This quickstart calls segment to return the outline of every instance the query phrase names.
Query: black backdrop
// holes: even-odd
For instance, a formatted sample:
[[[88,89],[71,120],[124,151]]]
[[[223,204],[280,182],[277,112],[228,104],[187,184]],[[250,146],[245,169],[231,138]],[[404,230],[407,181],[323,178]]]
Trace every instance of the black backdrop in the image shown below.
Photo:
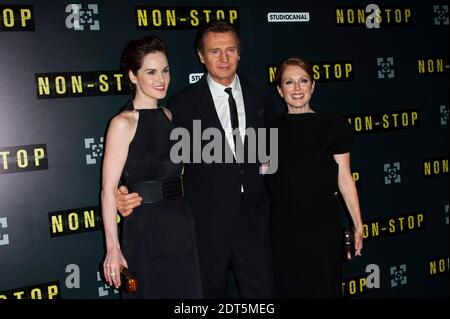
[[[312,61],[315,66],[317,85],[311,105],[316,111],[338,113],[348,118],[357,135],[352,154],[352,169],[358,186],[365,228],[364,255],[344,265],[343,291],[347,298],[448,298],[448,271],[449,267],[448,234],[449,207],[448,202],[448,46],[449,22],[448,5],[443,1],[377,1],[382,16],[379,27],[370,27],[372,12],[367,3],[358,1],[270,1],[266,0],[232,1],[78,1],[79,5],[56,1],[11,1],[0,2],[0,298],[118,298],[117,292],[105,285],[98,273],[103,257],[103,241],[99,207],[100,178],[103,138],[109,120],[128,99],[125,82],[118,71],[120,55],[127,41],[153,33],[165,39],[169,48],[172,80],[168,95],[184,87],[204,71],[195,54],[193,44],[196,24],[218,16],[239,26],[243,44],[239,73],[271,86],[275,65],[287,56],[300,55]],[[236,296],[236,289],[231,280],[229,296]]]

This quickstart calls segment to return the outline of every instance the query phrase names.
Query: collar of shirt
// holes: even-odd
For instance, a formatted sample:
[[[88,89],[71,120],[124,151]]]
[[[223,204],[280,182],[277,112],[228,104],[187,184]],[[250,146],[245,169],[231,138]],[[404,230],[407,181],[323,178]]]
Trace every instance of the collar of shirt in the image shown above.
[[[242,94],[239,78],[237,74],[236,73],[235,77],[229,86],[224,86],[218,82],[214,81],[208,73],[207,78],[207,82],[211,92],[213,96],[213,98],[219,97],[219,98],[227,96],[228,98],[228,94],[224,91],[226,87],[231,87],[233,95],[236,93]]]

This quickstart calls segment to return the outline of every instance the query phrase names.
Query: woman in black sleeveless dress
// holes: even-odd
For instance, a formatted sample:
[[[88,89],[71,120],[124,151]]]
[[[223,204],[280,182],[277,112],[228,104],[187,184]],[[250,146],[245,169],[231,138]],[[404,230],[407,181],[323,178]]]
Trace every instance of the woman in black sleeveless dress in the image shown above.
[[[157,106],[157,101],[165,97],[170,78],[165,44],[158,37],[151,36],[129,43],[122,58],[122,69],[128,76],[135,95],[122,112],[112,119],[107,135],[103,166],[102,210],[107,252],[104,262],[104,275],[110,285],[120,286],[120,267],[125,266],[135,272],[138,282],[138,291],[133,293],[122,293],[122,298],[200,298],[202,295],[193,217],[185,199],[182,181],[182,163],[174,164],[170,158],[170,150],[173,144],[170,138],[172,128],[170,111]],[[119,240],[116,221],[117,216],[115,194],[120,177],[130,190],[139,192],[142,197],[142,204],[134,210],[133,214],[123,219],[121,243]]]
[[[341,297],[342,236],[341,215],[336,194],[339,189],[349,210],[355,227],[356,247],[356,254],[360,254],[362,247],[362,232],[363,228],[356,189],[350,170],[350,148],[353,134],[348,124],[342,119],[334,115],[314,113],[308,104],[315,86],[311,67],[302,58],[291,58],[286,60],[278,67],[276,79],[278,91],[288,106],[288,113],[274,118],[269,123],[270,127],[278,128],[279,136],[279,156],[278,169],[274,175],[267,175],[272,198],[270,225],[272,252],[275,275],[276,293],[277,298],[337,298]]]

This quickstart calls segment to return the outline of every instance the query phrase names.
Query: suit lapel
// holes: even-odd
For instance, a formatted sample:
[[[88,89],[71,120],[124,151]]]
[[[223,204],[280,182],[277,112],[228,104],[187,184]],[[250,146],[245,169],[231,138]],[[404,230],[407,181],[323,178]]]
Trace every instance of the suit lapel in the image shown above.
[[[252,99],[252,95],[250,92],[249,86],[248,82],[244,79],[240,77],[240,81],[242,92],[244,102],[244,106],[246,119],[246,129],[251,127],[252,128],[256,129],[256,112],[255,112],[253,103]],[[245,148],[247,143],[247,138],[245,138],[244,145]]]
[[[220,121],[215,107],[213,98],[210,91],[205,74],[199,81],[197,84],[197,89],[198,100],[196,114],[198,115],[197,118],[203,120],[201,121],[203,131],[205,128],[212,127],[217,128],[221,130],[222,136],[226,136]],[[244,103],[246,122],[246,128],[250,127],[256,129],[257,127],[256,113],[251,94],[248,82],[244,79],[240,77],[240,82]],[[245,138],[244,145],[245,150],[247,146],[247,138]],[[230,147],[225,137],[224,142],[228,148]]]
[[[204,129],[210,127],[219,128],[222,132],[222,134],[226,134],[220,122],[214,103],[206,78],[206,74],[199,80],[198,87],[198,93],[197,114],[202,115],[198,117],[202,120],[202,128]]]

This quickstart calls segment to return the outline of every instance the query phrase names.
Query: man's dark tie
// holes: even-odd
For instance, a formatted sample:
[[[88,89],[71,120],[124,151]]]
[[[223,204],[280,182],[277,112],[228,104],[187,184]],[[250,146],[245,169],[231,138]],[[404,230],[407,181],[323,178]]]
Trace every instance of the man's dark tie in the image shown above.
[[[236,128],[239,132],[239,125],[237,110],[236,102],[233,96],[232,92],[232,88],[228,87],[229,88],[225,88],[225,92],[229,95],[228,102],[229,103],[230,115],[232,127],[233,132],[234,132]],[[235,144],[235,151],[238,142],[243,147],[240,131],[239,133],[236,137],[236,135],[233,136]]]

